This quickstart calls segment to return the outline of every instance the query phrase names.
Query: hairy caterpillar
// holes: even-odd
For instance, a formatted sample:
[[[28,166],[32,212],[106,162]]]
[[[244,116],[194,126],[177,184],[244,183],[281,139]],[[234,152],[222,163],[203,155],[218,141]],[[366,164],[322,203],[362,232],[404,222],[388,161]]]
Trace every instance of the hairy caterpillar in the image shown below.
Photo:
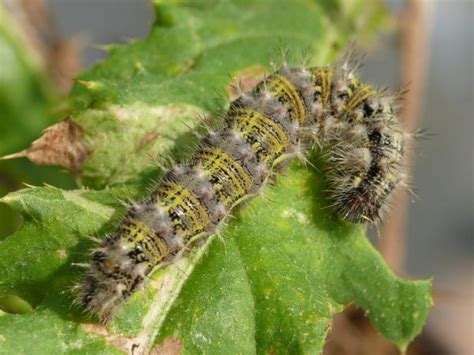
[[[303,148],[312,144],[324,149],[327,162],[327,173],[334,212],[341,218],[356,223],[379,221],[393,190],[403,182],[402,165],[404,142],[407,136],[399,124],[394,97],[361,82],[354,75],[354,70],[345,65],[340,70],[329,67],[294,67],[284,66],[268,76],[249,92],[242,92],[239,98],[232,102],[220,128],[208,133],[189,162],[175,165],[155,187],[149,197],[132,205],[116,231],[105,239],[93,253],[86,273],[78,287],[78,301],[86,309],[105,321],[112,317],[116,309],[143,284],[146,277],[156,266],[173,261],[180,252],[203,241],[206,237],[215,233],[224,219],[244,200],[257,194],[277,165],[288,157],[301,155]]]

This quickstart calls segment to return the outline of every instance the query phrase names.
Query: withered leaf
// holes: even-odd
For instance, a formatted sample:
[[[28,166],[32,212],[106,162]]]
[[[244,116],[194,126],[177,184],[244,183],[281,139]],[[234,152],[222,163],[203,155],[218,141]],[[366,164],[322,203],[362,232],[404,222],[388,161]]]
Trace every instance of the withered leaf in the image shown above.
[[[78,175],[81,171],[83,164],[88,155],[88,151],[83,139],[83,129],[68,116],[62,121],[44,130],[43,135],[32,143],[30,147],[19,152],[1,157],[0,160],[12,159],[25,157],[36,164],[43,165],[57,165],[62,166],[69,170],[74,175]]]

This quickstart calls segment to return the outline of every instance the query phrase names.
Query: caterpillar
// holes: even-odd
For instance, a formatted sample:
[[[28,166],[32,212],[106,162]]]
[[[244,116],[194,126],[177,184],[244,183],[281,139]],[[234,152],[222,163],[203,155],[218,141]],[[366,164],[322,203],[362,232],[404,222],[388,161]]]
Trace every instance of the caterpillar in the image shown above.
[[[103,321],[109,320],[120,305],[142,286],[147,276],[155,267],[174,261],[183,250],[200,244],[209,236],[217,232],[225,219],[244,201],[259,193],[270,175],[285,165],[288,157],[302,156],[312,145],[322,150],[326,159],[326,171],[334,213],[343,220],[356,223],[376,222],[380,220],[395,188],[403,183],[402,165],[405,141],[409,135],[404,132],[397,116],[397,98],[360,81],[354,74],[356,68],[345,65],[340,68],[326,67],[293,67],[285,65],[266,77],[252,90],[242,91],[223,117],[221,127],[209,131],[190,160],[173,166],[153,189],[149,196],[131,206],[115,232],[107,236],[93,252],[85,274],[78,286],[78,302],[87,310],[96,315]]]

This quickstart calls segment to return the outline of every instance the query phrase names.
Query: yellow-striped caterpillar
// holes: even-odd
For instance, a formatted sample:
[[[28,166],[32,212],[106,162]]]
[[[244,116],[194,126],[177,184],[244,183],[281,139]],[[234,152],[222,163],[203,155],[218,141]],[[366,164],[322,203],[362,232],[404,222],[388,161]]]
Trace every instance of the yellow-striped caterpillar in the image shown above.
[[[132,205],[116,231],[107,237],[93,253],[85,276],[79,285],[79,303],[104,321],[112,317],[116,308],[140,287],[149,273],[157,266],[173,261],[181,251],[202,242],[217,231],[225,218],[233,212],[240,202],[258,193],[271,173],[288,157],[302,155],[311,144],[325,151],[327,173],[333,210],[341,218],[354,223],[375,222],[379,220],[393,190],[403,182],[402,165],[404,142],[407,136],[399,125],[394,98],[358,80],[351,69],[344,65],[341,69],[322,67],[307,68],[284,66],[264,79],[253,90],[241,93],[240,97],[231,103],[220,128],[209,132],[189,161],[175,165],[155,187],[149,197]]]

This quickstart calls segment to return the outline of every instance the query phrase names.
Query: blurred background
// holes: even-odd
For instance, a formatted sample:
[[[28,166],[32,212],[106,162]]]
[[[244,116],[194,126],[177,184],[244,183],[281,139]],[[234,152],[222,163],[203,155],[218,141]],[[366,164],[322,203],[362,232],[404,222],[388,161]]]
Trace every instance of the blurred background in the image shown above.
[[[407,197],[408,209],[405,215],[403,197],[396,209],[398,216],[381,229],[379,238],[377,231],[373,233],[373,240],[397,273],[412,278],[434,278],[434,295],[435,305],[426,328],[413,352],[428,354],[474,354],[472,336],[474,332],[474,265],[473,136],[474,105],[473,86],[474,2],[470,0],[392,1],[385,2],[399,22],[399,28],[377,37],[369,49],[361,75],[363,79],[376,84],[396,88],[408,82],[408,89],[413,91],[409,112],[405,112],[408,126],[426,128],[428,138],[418,141],[414,150],[411,176],[419,198]],[[37,53],[31,53],[31,62],[16,65],[38,67],[44,63],[50,66],[49,75],[64,94],[70,88],[72,76],[106,57],[99,47],[109,43],[126,43],[129,38],[145,37],[152,22],[153,14],[149,0],[56,0],[23,2],[27,5],[20,8],[17,1],[3,0],[7,7],[17,12],[26,29],[28,40]],[[61,187],[70,187],[75,184],[67,174],[53,167],[39,167],[22,159],[13,161],[0,161],[0,196],[21,187],[19,180],[40,185],[35,176]],[[28,109],[30,113],[44,109],[40,103],[27,108],[13,105],[7,109],[0,108],[0,156],[26,148],[33,139],[37,138],[41,129],[48,126],[57,118],[51,113],[34,127],[26,127],[21,141],[9,138],[11,128],[2,123],[1,115]],[[16,227],[19,218],[0,204],[0,239],[11,233]],[[9,92],[0,92],[0,107],[3,99],[15,102],[12,92],[27,92],[27,88],[9,86]],[[58,99],[60,95],[49,97],[48,88],[34,87],[38,94],[51,103]],[[0,61],[15,59],[0,43]],[[326,353],[342,353],[345,346],[326,348]],[[0,63],[0,80],[8,82],[10,73],[2,72]],[[42,38],[33,32],[41,30]],[[354,330],[355,338],[361,334]]]

